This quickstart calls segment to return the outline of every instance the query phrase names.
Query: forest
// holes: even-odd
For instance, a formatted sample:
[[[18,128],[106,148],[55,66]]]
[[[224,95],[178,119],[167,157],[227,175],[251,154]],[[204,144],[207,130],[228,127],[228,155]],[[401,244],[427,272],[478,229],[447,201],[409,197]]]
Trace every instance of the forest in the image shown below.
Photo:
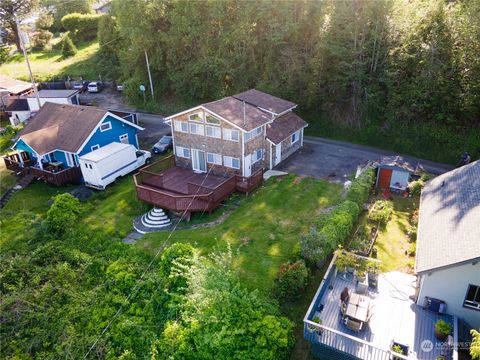
[[[462,151],[469,151],[476,159],[480,154],[480,0],[451,1],[437,0],[274,1],[270,0],[248,1],[235,0],[175,1],[170,0],[126,1],[116,0],[113,9],[114,17],[99,28],[100,54],[99,65],[112,77],[125,81],[127,95],[133,103],[143,105],[143,96],[138,90],[139,84],[148,84],[144,52],[148,52],[156,97],[146,106],[168,114],[199,102],[215,99],[254,87],[299,103],[298,111],[310,124],[308,133],[378,146],[435,160],[456,163]]]

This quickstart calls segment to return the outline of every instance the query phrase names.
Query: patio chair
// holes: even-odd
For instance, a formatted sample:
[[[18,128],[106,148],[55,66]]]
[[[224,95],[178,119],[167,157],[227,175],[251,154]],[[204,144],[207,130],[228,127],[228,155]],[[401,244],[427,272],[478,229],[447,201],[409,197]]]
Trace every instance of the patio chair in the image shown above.
[[[345,321],[345,323],[346,327],[353,331],[358,332],[359,332],[362,330],[363,326],[363,322],[354,320],[347,317]]]
[[[350,294],[349,296],[349,291],[348,287],[345,287],[342,291],[340,295],[340,300],[345,303],[346,302],[348,301]]]
[[[341,300],[340,299],[339,304],[340,312],[342,316],[342,320],[345,316],[346,312],[346,306],[347,308],[346,302],[345,302]]]

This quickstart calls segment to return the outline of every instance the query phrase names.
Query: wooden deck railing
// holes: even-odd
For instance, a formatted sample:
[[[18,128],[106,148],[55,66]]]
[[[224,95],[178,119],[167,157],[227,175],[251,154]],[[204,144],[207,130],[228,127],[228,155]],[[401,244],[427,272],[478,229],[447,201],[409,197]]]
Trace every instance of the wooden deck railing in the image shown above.
[[[236,185],[237,191],[249,193],[259,186],[263,181],[263,169],[260,169],[250,176],[251,177],[236,176]]]

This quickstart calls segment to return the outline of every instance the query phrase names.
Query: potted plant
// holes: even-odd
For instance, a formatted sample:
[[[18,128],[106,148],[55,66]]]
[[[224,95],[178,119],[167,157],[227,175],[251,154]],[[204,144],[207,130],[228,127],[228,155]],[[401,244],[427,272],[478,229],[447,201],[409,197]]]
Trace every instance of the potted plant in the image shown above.
[[[376,287],[378,283],[379,266],[378,262],[373,261],[369,261],[366,266],[368,278],[368,281],[369,287],[377,288]]]
[[[435,334],[437,338],[438,339],[442,341],[446,340],[451,331],[451,325],[443,320],[438,320],[435,324]]]
[[[408,346],[396,342],[392,342],[391,349],[392,352],[398,354],[406,356],[408,355]],[[392,357],[393,360],[402,360],[401,358],[394,355]]]
[[[438,356],[437,355],[436,360],[447,360],[445,356]]]
[[[322,328],[316,326],[310,325],[308,325],[308,327],[309,331],[317,333],[319,335],[323,334],[322,333]],[[316,323],[320,325],[322,324],[322,320],[317,316],[315,316],[312,318],[312,322]]]

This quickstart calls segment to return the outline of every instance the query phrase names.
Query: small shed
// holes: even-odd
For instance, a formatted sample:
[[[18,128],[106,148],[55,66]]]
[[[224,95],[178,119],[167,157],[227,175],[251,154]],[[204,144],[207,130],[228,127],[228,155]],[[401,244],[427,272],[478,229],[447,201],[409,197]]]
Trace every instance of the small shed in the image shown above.
[[[400,191],[406,190],[411,175],[415,173],[418,165],[406,160],[400,156],[389,156],[383,158],[376,164],[377,174],[376,186],[383,189],[390,189]]]

